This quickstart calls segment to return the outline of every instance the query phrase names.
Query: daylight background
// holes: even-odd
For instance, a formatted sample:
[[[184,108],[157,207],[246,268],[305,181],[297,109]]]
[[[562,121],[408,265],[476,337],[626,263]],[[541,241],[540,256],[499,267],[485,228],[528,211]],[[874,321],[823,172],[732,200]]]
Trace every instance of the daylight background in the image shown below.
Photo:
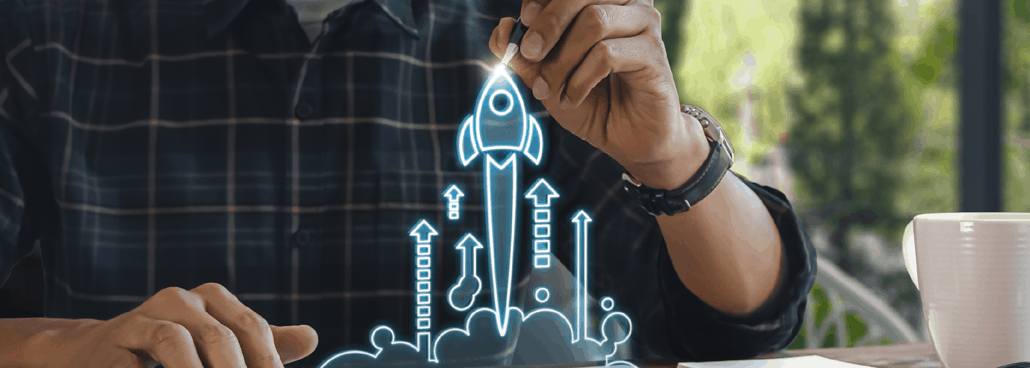
[[[751,179],[781,189],[794,204],[820,255],[830,260],[893,306],[919,332],[924,326],[919,296],[904,267],[900,244],[905,224],[919,213],[958,211],[957,156],[958,109],[956,52],[958,7],[956,0],[687,0],[654,0],[663,16],[663,35],[677,80],[681,101],[705,107],[724,126],[739,154],[733,169]],[[1003,96],[1003,211],[1030,212],[1030,182],[1027,178],[1030,131],[1030,7],[1027,0],[1002,0]]]
[[[733,169],[755,181],[781,189],[793,203],[821,256],[831,261],[886,301],[919,332],[924,326],[919,296],[903,265],[900,243],[905,224],[918,213],[958,211],[956,139],[958,128],[956,46],[957,36],[957,0],[654,0],[662,14],[664,38],[683,102],[702,106],[716,117],[727,131],[739,155]],[[1003,97],[1003,211],[1030,212],[1030,186],[1027,177],[1030,141],[1030,11],[1028,0],[998,0],[1002,1]],[[0,315],[12,318],[41,316],[43,284],[40,261],[30,257],[23,261],[0,291]]]

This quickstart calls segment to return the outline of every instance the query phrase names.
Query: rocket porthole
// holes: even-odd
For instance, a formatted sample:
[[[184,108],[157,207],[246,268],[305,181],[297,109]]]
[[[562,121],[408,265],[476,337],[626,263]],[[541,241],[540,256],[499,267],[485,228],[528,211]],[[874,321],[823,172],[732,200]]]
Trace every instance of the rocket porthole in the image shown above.
[[[493,113],[499,116],[503,116],[512,111],[514,105],[512,96],[509,92],[502,90],[497,90],[490,96],[489,103],[490,107]]]
[[[536,289],[535,294],[535,299],[540,303],[544,303],[548,301],[550,295],[549,294],[549,290],[545,288],[541,287]]]

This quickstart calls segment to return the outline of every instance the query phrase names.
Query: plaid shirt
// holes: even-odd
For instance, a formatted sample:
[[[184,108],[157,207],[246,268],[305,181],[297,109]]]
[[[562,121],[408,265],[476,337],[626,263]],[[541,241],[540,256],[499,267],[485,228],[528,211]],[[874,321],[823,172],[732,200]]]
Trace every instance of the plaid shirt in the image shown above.
[[[454,157],[456,128],[469,112],[496,58],[487,47],[490,34],[502,16],[518,16],[521,0],[359,0],[331,14],[319,39],[309,43],[292,8],[281,0],[122,0],[118,1],[0,0],[0,241],[0,283],[38,242],[46,272],[45,317],[109,319],[132,309],[165,287],[192,288],[208,282],[220,283],[273,325],[309,324],[320,334],[318,350],[295,366],[311,366],[343,347],[367,348],[370,328],[388,321],[409,341],[413,338],[413,243],[407,232],[419,218],[428,218],[441,234],[434,244],[434,305],[440,306],[461,265],[453,244],[468,230],[479,236],[484,232],[481,164],[465,170]],[[562,194],[554,209],[553,254],[565,265],[572,259],[571,214],[585,207],[594,217],[591,294],[616,298],[618,308],[633,317],[635,355],[697,359],[746,357],[786,347],[799,332],[806,296],[814,281],[816,254],[784,195],[775,189],[744,181],[760,196],[778,226],[788,262],[789,284],[761,314],[736,319],[707,306],[682,285],[672,268],[657,222],[631,202],[620,186],[621,165],[557,125],[538,101],[529,99],[548,139],[547,157],[539,168],[526,167],[525,182],[548,176]],[[447,222],[443,190],[453,182],[466,188],[461,222]],[[436,307],[434,330],[456,324],[462,317]],[[528,274],[528,252],[522,251],[520,276]]]

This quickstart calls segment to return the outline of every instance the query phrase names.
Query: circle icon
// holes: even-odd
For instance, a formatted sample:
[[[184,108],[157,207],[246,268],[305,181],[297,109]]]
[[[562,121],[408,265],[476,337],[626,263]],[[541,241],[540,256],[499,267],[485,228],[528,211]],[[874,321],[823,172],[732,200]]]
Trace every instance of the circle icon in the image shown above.
[[[549,291],[545,288],[541,287],[535,290],[535,298],[538,302],[542,303],[546,302],[549,298]]]
[[[608,297],[606,297],[601,300],[601,308],[605,311],[607,312],[612,310],[614,306],[614,302],[612,298]]]
[[[511,112],[514,106],[514,100],[511,94],[504,90],[497,90],[489,97],[489,106],[493,113],[499,116],[503,116]],[[498,107],[503,108],[503,110],[498,109]]]

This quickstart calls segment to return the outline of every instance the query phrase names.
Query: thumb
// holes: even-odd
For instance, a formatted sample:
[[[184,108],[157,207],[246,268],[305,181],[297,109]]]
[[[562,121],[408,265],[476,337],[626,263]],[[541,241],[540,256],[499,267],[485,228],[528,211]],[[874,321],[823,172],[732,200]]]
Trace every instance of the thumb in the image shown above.
[[[291,326],[280,326],[270,325],[276,349],[283,364],[288,364],[308,356],[314,351],[318,343],[318,336],[315,330],[311,327],[307,325]]]

